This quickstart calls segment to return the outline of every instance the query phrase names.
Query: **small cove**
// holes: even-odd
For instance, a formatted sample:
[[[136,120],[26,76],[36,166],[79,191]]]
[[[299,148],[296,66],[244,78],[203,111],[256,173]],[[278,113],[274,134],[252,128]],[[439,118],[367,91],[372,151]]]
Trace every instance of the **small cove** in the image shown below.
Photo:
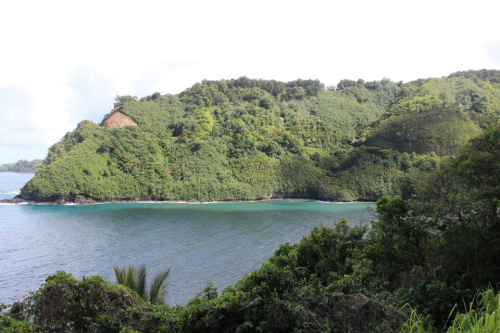
[[[259,267],[284,242],[295,243],[308,234],[314,226],[333,225],[333,221],[346,217],[350,224],[357,224],[363,219],[367,224],[374,216],[366,209],[375,207],[373,203],[326,203],[309,200],[271,200],[258,202],[241,202],[198,204],[162,203],[114,203],[84,206],[68,205],[0,205],[0,303],[11,303],[29,291],[37,289],[47,276],[63,269],[78,278],[91,275],[100,275],[114,282],[113,266],[147,263],[150,273],[172,266],[172,270],[167,301],[171,304],[184,304],[203,289],[209,281],[220,290],[244,277],[251,270]],[[9,198],[30,178],[32,174],[0,173],[0,192],[4,198]]]

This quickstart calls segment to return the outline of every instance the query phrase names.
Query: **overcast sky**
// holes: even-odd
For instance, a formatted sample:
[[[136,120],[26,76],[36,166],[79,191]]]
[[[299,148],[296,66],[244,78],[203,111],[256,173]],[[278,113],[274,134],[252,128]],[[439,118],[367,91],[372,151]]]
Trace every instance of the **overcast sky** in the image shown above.
[[[460,70],[477,69],[500,69],[500,29],[498,25],[500,0],[451,1],[428,0],[306,1],[217,1],[51,1],[40,1],[1,1],[0,7],[0,164],[25,159],[44,158],[49,147],[84,119],[98,122],[113,108],[114,96],[128,94],[142,97],[156,92],[176,94],[204,79],[228,79],[242,76],[285,81],[299,79],[319,79],[326,85],[335,85],[341,79],[379,80],[383,78],[405,82],[423,77],[441,77]]]

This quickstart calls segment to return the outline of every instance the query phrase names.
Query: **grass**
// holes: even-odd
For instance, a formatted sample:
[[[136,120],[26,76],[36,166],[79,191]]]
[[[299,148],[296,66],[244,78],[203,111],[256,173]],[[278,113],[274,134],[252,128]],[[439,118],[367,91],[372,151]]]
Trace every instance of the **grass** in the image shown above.
[[[451,324],[445,332],[448,333],[463,333],[467,332],[480,333],[500,333],[500,294],[497,294],[491,289],[479,295],[478,301],[472,302],[469,306],[469,311],[464,313],[457,313],[454,318]],[[409,319],[402,328],[402,333],[430,333],[437,332],[431,325],[427,324],[415,310],[412,310]],[[455,306],[450,315],[451,317],[456,307]]]

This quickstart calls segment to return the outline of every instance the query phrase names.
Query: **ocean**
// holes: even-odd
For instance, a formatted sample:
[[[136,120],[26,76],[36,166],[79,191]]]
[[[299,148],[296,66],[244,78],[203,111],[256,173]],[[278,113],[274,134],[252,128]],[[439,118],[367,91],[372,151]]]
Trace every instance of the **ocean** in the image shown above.
[[[150,277],[160,270],[171,267],[167,304],[186,304],[189,299],[197,295],[210,282],[220,291],[227,286],[233,284],[267,260],[283,242],[296,243],[309,234],[313,227],[322,225],[333,226],[334,221],[345,217],[350,224],[368,223],[375,218],[371,210],[376,206],[372,203],[329,203],[311,200],[271,200],[269,201],[196,204],[182,203],[113,203],[89,205],[18,205],[0,204],[0,303],[9,304],[21,298],[29,292],[38,289],[47,277],[59,270],[63,270],[77,277],[99,275],[115,283],[113,266],[125,267],[131,264],[147,264]],[[12,198],[34,174],[0,173],[0,199]]]

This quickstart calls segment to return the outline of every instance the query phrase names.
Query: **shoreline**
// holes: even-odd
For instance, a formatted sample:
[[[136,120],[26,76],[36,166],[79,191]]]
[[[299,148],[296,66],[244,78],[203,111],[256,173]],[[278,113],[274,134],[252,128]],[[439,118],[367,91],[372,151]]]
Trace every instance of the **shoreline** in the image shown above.
[[[373,203],[376,201],[366,200],[344,201],[320,199],[301,195],[287,195],[279,193],[274,193],[266,198],[258,199],[221,200],[209,201],[187,200],[159,200],[148,198],[111,199],[98,200],[82,196],[76,196],[73,198],[56,198],[52,200],[32,200],[15,197],[11,199],[4,199],[0,200],[0,205],[59,205],[72,206],[93,205],[119,203],[161,204],[171,203],[172,204],[210,204],[233,203],[252,203],[276,200],[294,199],[299,200],[307,200],[316,201],[324,203],[335,204],[364,203]]]

